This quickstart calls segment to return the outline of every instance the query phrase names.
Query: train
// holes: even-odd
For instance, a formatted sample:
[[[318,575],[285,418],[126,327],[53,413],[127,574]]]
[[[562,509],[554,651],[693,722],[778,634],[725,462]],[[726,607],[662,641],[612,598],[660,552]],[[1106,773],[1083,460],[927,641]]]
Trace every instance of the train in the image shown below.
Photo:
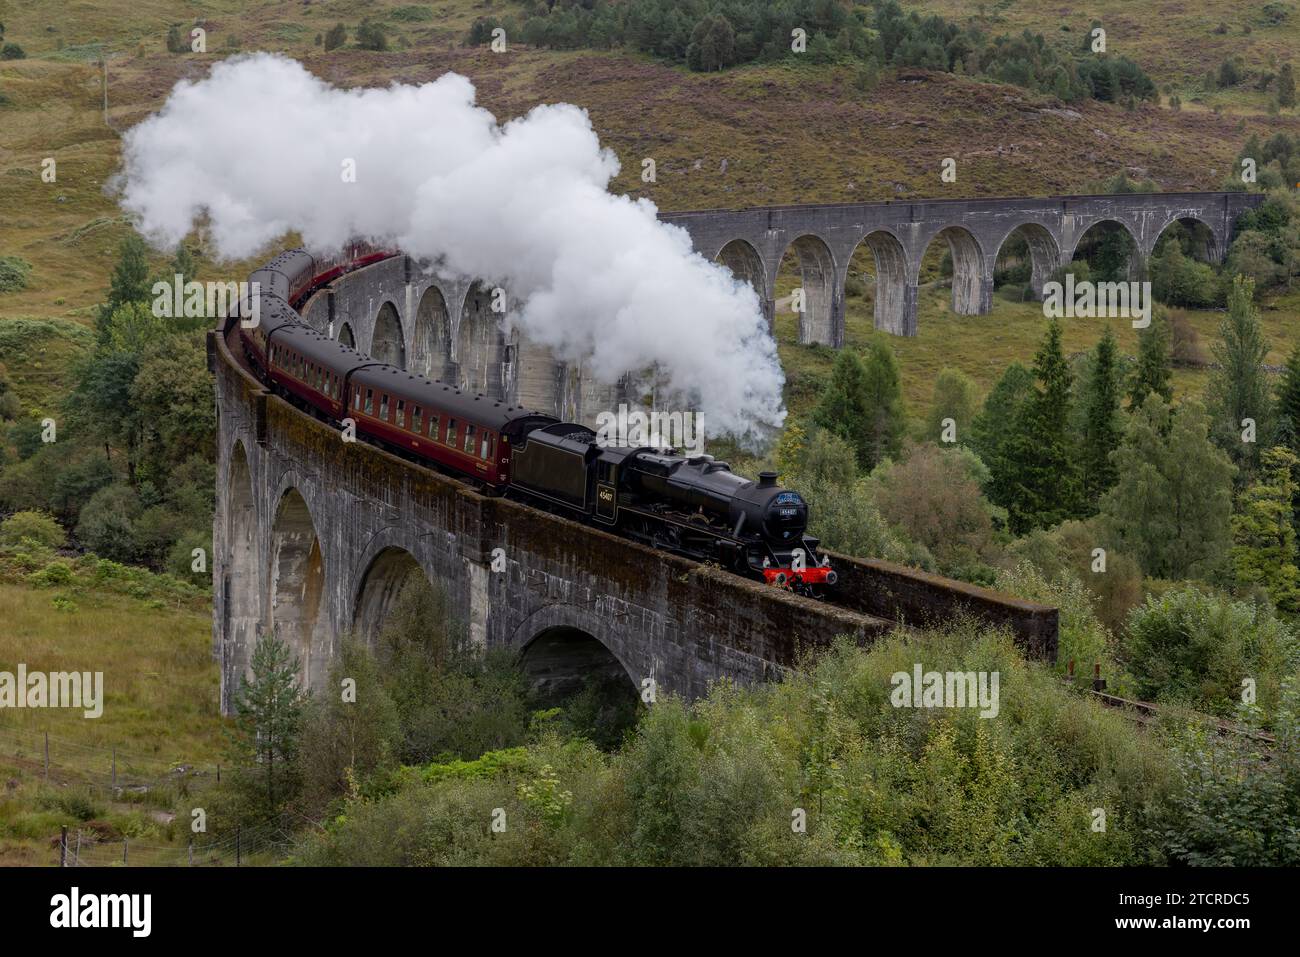
[[[467,482],[486,494],[501,495],[697,561],[711,562],[730,571],[814,598],[823,598],[838,580],[827,556],[819,551],[819,539],[808,534],[809,506],[798,492],[779,485],[775,472],[764,471],[754,480],[735,474],[727,463],[706,454],[683,455],[673,448],[610,446],[588,427],[476,393],[381,362],[313,329],[295,310],[313,291],[347,271],[393,254],[358,246],[324,261],[300,249],[280,254],[248,278],[255,293],[228,312],[224,333],[237,331],[239,347],[252,374],[272,393],[337,428],[352,426],[357,438]]]

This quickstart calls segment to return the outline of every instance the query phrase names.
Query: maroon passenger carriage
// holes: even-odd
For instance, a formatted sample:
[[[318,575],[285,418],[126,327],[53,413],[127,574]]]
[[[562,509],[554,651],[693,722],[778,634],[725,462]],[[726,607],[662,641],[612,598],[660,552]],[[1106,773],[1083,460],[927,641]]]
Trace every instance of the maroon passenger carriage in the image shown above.
[[[377,360],[320,333],[302,321],[295,309],[316,289],[347,271],[392,255],[357,246],[330,260],[319,260],[300,250],[281,254],[249,277],[257,284],[256,301],[240,303],[227,320],[238,321],[244,355],[255,375],[291,403],[339,427],[350,420],[359,438],[466,480],[492,494],[503,494],[657,547],[816,597],[837,580],[828,560],[817,555],[819,540],[806,534],[808,507],[798,494],[777,484],[775,473],[764,473],[757,482],[732,473],[728,465],[707,455],[683,456],[672,449],[601,446],[592,430],[406,371]]]

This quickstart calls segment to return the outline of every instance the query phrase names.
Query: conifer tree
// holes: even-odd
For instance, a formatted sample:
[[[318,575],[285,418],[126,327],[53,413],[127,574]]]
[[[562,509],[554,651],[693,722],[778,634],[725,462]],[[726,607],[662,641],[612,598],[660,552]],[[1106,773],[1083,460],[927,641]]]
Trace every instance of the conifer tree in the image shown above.
[[[1296,453],[1300,455],[1300,346],[1297,346],[1288,359],[1279,381],[1277,398],[1275,428],[1275,438],[1280,444],[1284,444]]]
[[[873,343],[865,361],[851,350],[842,350],[837,358],[831,379],[813,415],[814,423],[848,442],[853,447],[861,469],[870,470],[883,458],[897,453],[901,445],[904,423],[898,369],[891,350],[884,343]]]
[[[892,347],[882,340],[876,340],[870,345],[864,365],[865,402],[868,413],[866,439],[867,457],[862,466],[866,469],[872,469],[883,460],[897,456],[901,450],[906,426],[906,415],[903,403],[900,371]]]
[[[977,396],[975,383],[961,371],[945,367],[936,378],[934,388],[934,398],[930,414],[927,420],[925,437],[928,441],[945,442],[945,420],[951,419],[956,444],[967,444],[970,440],[970,427],[976,412]]]
[[[182,241],[178,246],[175,254],[171,262],[171,269],[172,275],[167,278],[172,279],[176,274],[180,274],[182,285],[196,278],[198,270],[196,260],[190,247]]]
[[[1023,407],[1015,425],[1015,432],[1008,442],[1001,467],[1008,471],[1003,480],[1007,496],[1008,523],[1014,532],[1022,534],[1036,527],[1049,527],[1079,514],[1083,491],[1069,425],[1073,376],[1063,353],[1060,324],[1053,320],[1036,357],[1034,372],[1038,384]]]
[[[297,788],[296,760],[304,699],[298,683],[299,662],[286,643],[272,633],[258,638],[251,661],[251,675],[238,690],[235,703],[236,717],[231,743],[232,756],[240,769],[237,779],[248,813],[273,820]]]
[[[1108,325],[1094,352],[1091,375],[1084,398],[1085,418],[1081,452],[1082,478],[1086,504],[1095,507],[1101,495],[1114,484],[1116,475],[1111,453],[1119,446],[1121,438],[1118,416],[1120,405],[1120,389],[1116,339]]]
[[[1278,84],[1277,103],[1284,108],[1290,108],[1295,106],[1297,101],[1296,94],[1296,84],[1292,64],[1286,63],[1281,67],[1278,77]]]
[[[986,494],[994,504],[1006,509],[1016,480],[1007,457],[1007,449],[1022,408],[1033,392],[1034,375],[1019,362],[1012,362],[987,396],[982,410],[972,423],[971,430],[972,446],[990,471]]]
[[[1218,365],[1207,386],[1207,406],[1212,418],[1212,437],[1229,455],[1241,471],[1238,479],[1244,483],[1259,465],[1259,449],[1268,447],[1273,440],[1274,417],[1273,399],[1263,366],[1268,349],[1257,311],[1253,305],[1254,280],[1238,275],[1229,294],[1227,312],[1220,326],[1220,341],[1214,345],[1213,353]]]
[[[146,245],[140,236],[133,232],[125,238],[119,248],[119,257],[111,279],[108,300],[100,306],[96,325],[101,342],[108,337],[109,319],[120,306],[132,303],[145,303],[149,301],[151,287]]]
[[[1294,475],[1300,461],[1290,450],[1279,446],[1262,453],[1260,474],[1254,483],[1242,494],[1239,509],[1232,519],[1233,536],[1232,561],[1238,582],[1244,585],[1258,585],[1263,587],[1277,607],[1290,611],[1300,608],[1300,571],[1296,564],[1296,535],[1292,520],[1292,505],[1297,487]]]
[[[1147,397],[1152,394],[1158,395],[1167,403],[1172,401],[1172,384],[1171,335],[1165,310],[1161,307],[1155,307],[1149,327],[1139,332],[1139,342],[1137,362],[1128,393],[1130,410],[1140,408]]]

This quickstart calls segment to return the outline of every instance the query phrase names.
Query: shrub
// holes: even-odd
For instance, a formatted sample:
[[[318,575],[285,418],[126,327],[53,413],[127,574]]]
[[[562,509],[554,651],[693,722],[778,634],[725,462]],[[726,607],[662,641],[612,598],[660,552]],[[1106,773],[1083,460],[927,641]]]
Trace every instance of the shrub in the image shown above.
[[[11,60],[24,59],[26,55],[22,47],[15,43],[5,43],[0,50],[0,60]]]
[[[134,523],[141,513],[138,497],[132,489],[124,484],[112,484],[95,492],[82,510],[76,529],[77,538],[90,550],[104,557],[123,562],[134,562],[139,556]]]
[[[1266,754],[1257,743],[1241,736],[1224,735],[1200,725],[1185,728],[1175,739],[1175,756],[1180,785],[1173,795],[1161,828],[1170,860],[1195,866],[1295,866],[1300,863],[1300,726],[1300,687],[1293,678],[1283,688],[1276,722],[1276,746]]]
[[[844,642],[781,683],[744,690],[722,683],[694,705],[666,696],[646,713],[631,740],[611,759],[588,745],[545,736],[522,755],[514,751],[485,760],[446,762],[398,775],[396,790],[377,799],[350,799],[325,833],[309,837],[298,855],[302,864],[487,864],[676,865],[909,864],[1116,865],[1161,862],[1160,838],[1145,828],[1144,809],[1163,801],[1174,784],[1173,768],[1148,735],[1123,717],[1066,690],[1050,672],[1020,659],[1009,636],[967,625],[951,630],[894,634],[865,651]],[[896,708],[891,701],[892,676],[921,662],[926,670],[995,672],[1000,676],[998,720],[983,720],[976,709]],[[1092,832],[1090,810],[1100,805],[1109,809],[1106,832]],[[485,809],[500,808],[508,824],[503,833],[491,833]],[[791,828],[793,810],[803,810],[806,833]]]
[[[190,531],[181,536],[171,548],[167,555],[166,570],[175,577],[202,587],[210,587],[212,582],[212,537],[210,532],[200,531]],[[198,572],[193,570],[194,557],[192,552],[198,548],[204,549],[206,556],[206,571]]]
[[[1180,703],[1219,715],[1230,715],[1242,698],[1243,678],[1255,680],[1259,703],[1267,714],[1277,705],[1281,677],[1300,663],[1296,639],[1290,629],[1265,605],[1229,600],[1186,585],[1149,599],[1131,613],[1123,653],[1139,694],[1144,699]]]
[[[365,18],[358,27],[356,33],[357,46],[362,49],[379,52],[388,50],[388,40],[382,24]]]
[[[1028,562],[1022,562],[1013,569],[1000,572],[996,581],[997,589],[1019,597],[1056,606],[1059,610],[1058,650],[1055,670],[1061,674],[1067,674],[1071,661],[1075,664],[1076,681],[1082,683],[1090,679],[1093,665],[1099,664],[1113,692],[1124,693],[1124,682],[1114,657],[1114,638],[1095,613],[1093,597],[1076,574],[1064,567],[1049,578]]]
[[[18,256],[0,256],[0,292],[15,292],[26,288],[31,270],[31,264]]]
[[[980,479],[988,473],[973,452],[959,448],[948,450],[928,441],[909,446],[898,463],[887,461],[873,471],[870,481],[872,495],[884,517],[899,529],[906,538],[926,548],[935,558],[941,570],[950,572],[954,566],[979,562],[989,557],[993,534],[992,508],[980,492]]]
[[[63,547],[66,543],[66,534],[60,525],[47,513],[35,510],[19,511],[0,522],[0,546],[13,547],[19,544],[25,539],[29,539],[47,548],[54,549]]]
[[[37,572],[33,573],[27,577],[28,583],[36,587],[56,587],[68,584],[74,579],[74,573],[72,567],[64,561],[53,561]]]
[[[329,52],[343,46],[347,38],[347,30],[343,23],[339,22],[325,34],[324,43],[324,51]]]

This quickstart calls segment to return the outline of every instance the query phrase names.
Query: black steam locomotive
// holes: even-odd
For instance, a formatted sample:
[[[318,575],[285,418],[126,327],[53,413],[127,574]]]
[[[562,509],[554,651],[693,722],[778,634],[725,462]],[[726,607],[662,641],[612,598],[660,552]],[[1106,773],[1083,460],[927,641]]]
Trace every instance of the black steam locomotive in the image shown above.
[[[281,254],[250,277],[258,292],[233,310],[227,321],[227,335],[236,328],[245,359],[253,372],[271,391],[333,425],[354,425],[357,436],[396,453],[469,481],[490,494],[502,494],[670,551],[813,596],[837,582],[828,560],[817,557],[818,540],[807,535],[808,507],[798,493],[779,486],[776,474],[764,471],[757,482],[737,475],[710,455],[685,457],[668,448],[602,446],[592,429],[511,405],[381,363],[317,332],[301,320],[294,308],[317,288],[344,272],[392,254],[353,248],[336,260],[323,262],[300,250]]]

